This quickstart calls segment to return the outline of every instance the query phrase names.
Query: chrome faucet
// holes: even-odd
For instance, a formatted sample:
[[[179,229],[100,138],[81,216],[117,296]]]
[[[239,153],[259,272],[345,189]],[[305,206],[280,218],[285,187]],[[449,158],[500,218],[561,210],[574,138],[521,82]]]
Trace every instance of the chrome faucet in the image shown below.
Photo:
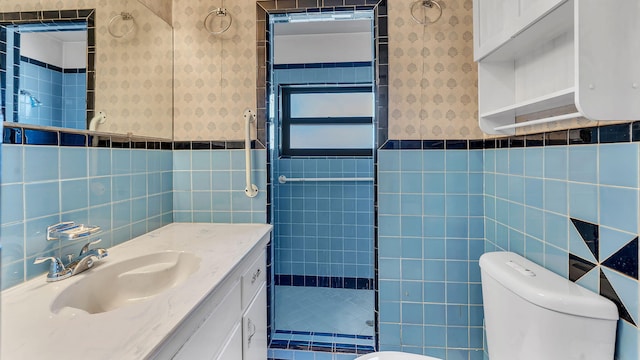
[[[72,276],[72,269],[67,269],[59,258],[55,257],[39,257],[35,259],[34,264],[39,264],[46,261],[51,260],[50,268],[47,277],[46,282],[53,282],[62,280]]]
[[[96,261],[108,256],[108,252],[105,248],[90,249],[91,246],[101,242],[101,239],[99,239],[88,243],[83,246],[78,257],[72,261],[65,267],[62,261],[56,257],[39,257],[35,259],[34,264],[38,264],[50,260],[51,262],[50,268],[47,277],[47,282],[52,282],[59,281],[80,273],[92,267]]]

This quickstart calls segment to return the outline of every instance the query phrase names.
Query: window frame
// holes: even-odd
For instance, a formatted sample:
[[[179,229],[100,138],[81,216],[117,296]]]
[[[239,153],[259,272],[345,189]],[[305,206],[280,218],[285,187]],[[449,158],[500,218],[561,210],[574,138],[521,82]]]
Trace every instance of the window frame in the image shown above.
[[[370,92],[374,103],[375,99],[374,87],[370,85],[328,86],[323,85],[321,86],[300,87],[289,85],[280,85],[280,89],[281,127],[281,138],[280,155],[283,157],[306,156],[372,156],[376,138],[372,139],[372,148],[291,148],[291,126],[300,125],[356,125],[367,124],[374,126],[374,115],[367,117],[311,117],[299,118],[291,117],[291,95],[299,94],[354,93]],[[375,128],[372,127],[371,136],[375,137]]]

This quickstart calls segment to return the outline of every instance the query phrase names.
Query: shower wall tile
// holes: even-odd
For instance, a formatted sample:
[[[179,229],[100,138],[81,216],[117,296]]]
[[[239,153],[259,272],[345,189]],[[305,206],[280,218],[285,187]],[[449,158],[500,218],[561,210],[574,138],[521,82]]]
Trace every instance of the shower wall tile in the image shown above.
[[[32,265],[34,258],[38,256],[60,256],[77,251],[78,244],[70,244],[74,249],[67,249],[67,244],[46,240],[46,227],[61,221],[74,221],[102,226],[102,246],[110,247],[172,222],[173,201],[161,201],[172,193],[171,183],[163,188],[161,181],[173,172],[171,151],[147,150],[72,148],[52,146],[24,146],[2,144],[2,174],[0,220],[2,228],[2,289],[13,286],[46,272],[48,265]],[[126,161],[134,158],[144,160],[137,163]],[[153,179],[151,185],[147,187],[147,178]],[[141,181],[130,181],[139,177]]]
[[[290,182],[283,184],[275,184],[274,211],[274,249],[278,255],[274,264],[276,274],[282,276],[330,277],[338,279],[346,278],[373,279],[373,226],[374,222],[373,191],[373,183],[367,182]],[[296,178],[334,177],[373,177],[372,158],[322,157],[320,158],[303,158],[277,159],[278,175]],[[420,214],[422,204],[420,195],[416,194],[417,203],[414,199],[406,199],[405,205],[411,208],[414,213]],[[410,174],[404,181],[406,186],[412,187],[418,193],[421,188],[421,181],[413,182]],[[387,220],[391,222],[400,229],[400,217]],[[399,199],[395,207],[399,210],[403,205]],[[416,227],[409,227],[404,231],[414,231]],[[404,226],[411,223],[407,217]],[[398,179],[398,184],[404,180]]]

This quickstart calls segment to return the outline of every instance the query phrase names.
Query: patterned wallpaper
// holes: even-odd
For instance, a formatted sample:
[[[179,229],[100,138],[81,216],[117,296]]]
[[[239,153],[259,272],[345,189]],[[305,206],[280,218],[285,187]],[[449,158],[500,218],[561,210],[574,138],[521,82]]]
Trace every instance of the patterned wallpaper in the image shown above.
[[[123,134],[130,133],[153,137],[172,138],[172,91],[173,83],[171,27],[138,1],[122,0],[60,0],[55,2],[47,0],[2,0],[0,4],[0,12],[76,9],[96,8],[96,92],[95,107],[97,111],[105,111],[109,120],[97,130]],[[137,27],[135,33],[121,39],[114,38],[107,32],[107,26],[113,17],[123,11],[129,12],[134,16]],[[114,21],[114,33],[122,29],[117,27],[119,21]]]
[[[166,22],[171,25],[172,23],[172,10],[173,6],[172,0],[137,0],[146,6],[150,9],[157,15],[163,19]]]
[[[174,0],[173,20],[175,36],[175,85],[174,89],[175,103],[174,136],[175,140],[240,140],[244,138],[244,120],[242,115],[246,107],[255,110],[256,104],[256,7],[255,0],[228,1],[225,6],[233,19],[230,29],[222,35],[210,35],[204,27],[203,22],[208,12],[220,6],[220,1],[200,0]]]
[[[97,8],[97,86],[96,109],[107,112],[109,119],[103,131],[169,138],[173,135],[175,140],[240,140],[244,137],[243,110],[256,107],[256,51],[255,0],[238,0],[225,5],[233,17],[233,24],[227,33],[217,36],[208,34],[202,25],[206,14],[222,4],[208,0],[173,0],[173,15],[167,7],[171,0],[166,0],[155,9],[167,19],[173,17],[175,48],[172,53],[171,27],[137,1],[119,0],[60,0],[51,5],[45,0],[0,1],[0,11],[20,11],[50,9]],[[424,26],[415,23],[409,14],[412,1],[388,0],[389,16],[389,139],[477,139],[485,136],[477,126],[477,66],[473,61],[472,0],[440,0],[444,15],[437,23]],[[135,38],[118,40],[108,35],[106,26],[111,18],[122,11],[133,12],[138,26]],[[519,134],[591,126],[597,123],[582,118],[517,130]],[[554,109],[548,113],[564,113]],[[172,55],[176,65],[172,69]]]
[[[389,139],[481,138],[482,134],[477,126],[477,82],[476,67],[472,57],[472,0],[451,0],[441,1],[444,11],[443,17],[436,24],[426,27],[414,23],[410,16],[409,7],[412,1],[389,1],[390,68]],[[203,28],[202,22],[208,11],[220,4],[199,0],[174,0],[175,55],[176,65],[175,107],[175,139],[180,140],[211,139],[220,140],[238,140],[243,138],[242,112],[247,107],[255,107],[256,62],[255,57],[255,0],[239,0],[225,5],[234,17],[234,24],[225,36],[210,36]]]
[[[390,40],[389,61],[390,65],[389,139],[480,139],[484,136],[477,124],[478,101],[477,96],[477,67],[473,60],[472,0],[439,0],[443,10],[442,16],[436,23],[424,26],[416,23],[411,17],[410,8],[414,1],[389,1],[389,34]],[[436,10],[431,10],[427,14],[433,17]]]

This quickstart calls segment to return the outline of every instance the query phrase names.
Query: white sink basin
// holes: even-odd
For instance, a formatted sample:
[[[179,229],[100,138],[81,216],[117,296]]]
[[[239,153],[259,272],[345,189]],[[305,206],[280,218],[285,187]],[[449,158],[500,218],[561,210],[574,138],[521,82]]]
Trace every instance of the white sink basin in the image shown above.
[[[179,251],[162,251],[133,258],[111,264],[106,264],[94,267],[81,279],[63,290],[54,300],[51,305],[52,312],[57,313],[73,309],[79,310],[92,314],[107,312],[131,304],[147,300],[163,292],[180,284],[198,269],[200,264],[200,258],[192,253]]]

